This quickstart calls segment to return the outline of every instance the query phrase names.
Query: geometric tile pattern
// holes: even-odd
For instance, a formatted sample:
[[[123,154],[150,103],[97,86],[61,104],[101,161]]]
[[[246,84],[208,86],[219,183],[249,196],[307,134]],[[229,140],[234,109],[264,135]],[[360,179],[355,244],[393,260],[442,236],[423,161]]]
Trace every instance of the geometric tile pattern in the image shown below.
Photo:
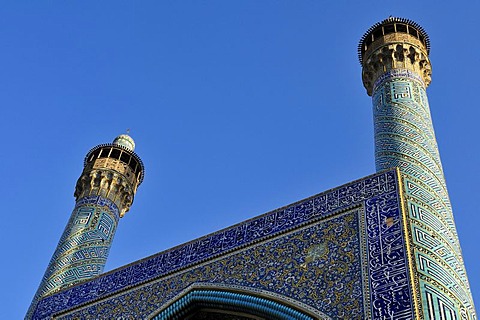
[[[414,312],[405,241],[404,221],[401,209],[396,171],[387,171],[346,185],[312,197],[147,258],[48,296],[39,301],[32,318],[45,319],[55,315],[55,319],[108,319],[119,316],[135,319],[154,318],[173,305],[195,290],[208,290],[239,293],[252,297],[251,301],[272,300],[314,318],[325,319],[379,319],[383,318],[412,319]]]
[[[33,300],[32,305],[41,297],[54,293],[66,287],[96,276],[102,273],[107,260],[108,254],[119,218],[119,212],[115,204],[109,200],[99,196],[89,196],[78,200],[68,223],[53,255],[37,292]]]
[[[416,274],[418,289],[421,296],[418,300],[425,319],[476,319],[475,311],[463,262],[459,243],[435,137],[424,83],[417,74],[408,70],[394,69],[387,72],[376,81],[373,92],[373,106],[375,130],[375,150],[377,171],[398,166],[403,175],[406,204],[410,219],[408,232],[413,245],[412,258],[416,265]]]

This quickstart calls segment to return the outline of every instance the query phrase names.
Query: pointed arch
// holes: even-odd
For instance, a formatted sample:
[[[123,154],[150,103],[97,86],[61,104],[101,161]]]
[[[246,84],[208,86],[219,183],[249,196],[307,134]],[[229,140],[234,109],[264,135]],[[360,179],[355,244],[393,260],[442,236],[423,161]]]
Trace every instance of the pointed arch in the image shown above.
[[[194,318],[195,313],[208,312],[225,315],[225,319],[228,319],[227,315],[242,315],[247,319],[291,320],[308,320],[319,319],[304,312],[277,301],[274,301],[266,297],[262,297],[243,292],[235,292],[216,289],[192,288],[192,289],[152,317],[152,320],[181,320],[190,318]],[[326,317],[322,319],[330,319]]]

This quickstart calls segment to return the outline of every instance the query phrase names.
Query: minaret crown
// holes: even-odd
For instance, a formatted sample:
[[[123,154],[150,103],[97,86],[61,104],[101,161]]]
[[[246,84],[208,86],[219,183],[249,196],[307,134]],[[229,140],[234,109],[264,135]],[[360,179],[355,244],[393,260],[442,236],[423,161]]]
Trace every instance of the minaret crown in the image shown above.
[[[144,166],[142,161],[134,151],[135,145],[134,141],[128,134],[121,134],[115,138],[112,143],[99,145],[89,151],[85,158],[84,165],[84,169],[80,178],[78,179],[74,195],[77,200],[87,196],[98,195],[107,198],[116,204],[119,209],[121,218],[128,211],[131,205],[138,186],[142,183],[144,175]]]
[[[411,20],[393,17],[390,17],[372,26],[364,35],[361,39],[358,48],[358,52],[359,60],[363,67],[362,78],[363,82],[368,94],[371,96],[374,88],[375,81],[384,73],[394,69],[399,69],[408,70],[417,74],[426,88],[431,83],[431,65],[428,57],[430,50],[430,41],[428,35],[421,26]]]

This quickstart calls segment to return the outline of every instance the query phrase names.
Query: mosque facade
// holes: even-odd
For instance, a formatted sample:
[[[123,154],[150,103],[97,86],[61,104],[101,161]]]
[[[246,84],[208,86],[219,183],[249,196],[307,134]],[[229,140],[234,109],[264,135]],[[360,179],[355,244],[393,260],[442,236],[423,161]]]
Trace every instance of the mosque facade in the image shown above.
[[[477,320],[459,243],[432,123],[426,90],[431,80],[430,43],[427,33],[416,22],[399,18],[389,18],[372,26],[361,39],[358,49],[364,86],[373,103],[376,173],[278,209],[106,273],[102,273],[117,223],[130,207],[137,189],[143,179],[144,165],[134,151],[134,141],[127,135],[120,135],[110,144],[97,146],[88,153],[75,191],[76,205],[26,316],[30,319],[223,319],[251,320],[256,319],[403,319]]]

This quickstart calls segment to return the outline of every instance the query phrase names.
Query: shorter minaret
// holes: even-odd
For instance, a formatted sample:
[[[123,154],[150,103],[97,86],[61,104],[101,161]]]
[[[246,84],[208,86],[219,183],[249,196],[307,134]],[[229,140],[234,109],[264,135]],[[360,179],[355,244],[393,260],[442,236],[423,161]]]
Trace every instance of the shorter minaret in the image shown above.
[[[144,177],[144,167],[140,158],[134,153],[135,143],[129,135],[123,134],[115,138],[113,143],[99,145],[89,151],[85,158],[83,171],[77,182],[74,195],[76,199],[75,207],[33,300],[28,312],[27,319],[32,314],[39,299],[82,281],[89,279],[102,273],[105,265],[119,219],[130,209],[137,189]]]

